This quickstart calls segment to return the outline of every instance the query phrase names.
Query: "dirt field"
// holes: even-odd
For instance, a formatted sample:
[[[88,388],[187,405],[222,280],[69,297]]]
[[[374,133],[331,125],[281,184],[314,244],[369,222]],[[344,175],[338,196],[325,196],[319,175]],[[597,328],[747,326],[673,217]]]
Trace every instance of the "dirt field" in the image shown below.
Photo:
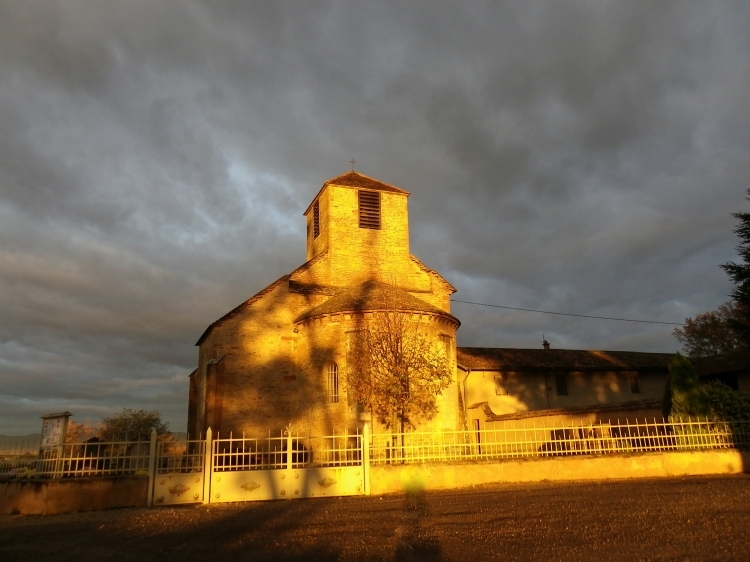
[[[44,517],[0,516],[0,560],[71,561],[128,560],[148,561],[239,560],[257,561],[378,560],[607,560],[750,560],[750,476],[644,480],[596,483],[507,485],[422,494],[229,504],[175,508],[127,509]]]

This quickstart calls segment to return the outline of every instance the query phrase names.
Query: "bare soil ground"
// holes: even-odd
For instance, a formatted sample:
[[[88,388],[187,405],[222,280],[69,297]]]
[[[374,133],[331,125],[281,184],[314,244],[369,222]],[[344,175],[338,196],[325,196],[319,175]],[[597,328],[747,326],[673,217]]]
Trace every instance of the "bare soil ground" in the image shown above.
[[[712,477],[571,483],[548,483],[486,486],[462,490],[399,495],[152,508],[124,509],[43,517],[0,516],[0,560],[68,561],[133,560],[148,562],[215,560],[281,561],[416,560],[466,561],[485,560],[733,560],[750,561],[750,475],[731,477]]]

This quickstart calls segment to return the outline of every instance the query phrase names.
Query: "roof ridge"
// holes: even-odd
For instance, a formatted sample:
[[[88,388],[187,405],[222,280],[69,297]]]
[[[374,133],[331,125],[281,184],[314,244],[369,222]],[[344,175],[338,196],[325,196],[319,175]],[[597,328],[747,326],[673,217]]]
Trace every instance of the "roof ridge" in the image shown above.
[[[395,190],[409,194],[406,190],[378,179],[371,177],[356,171],[352,170],[353,171],[346,172],[335,177],[325,181],[323,185],[327,185],[335,180],[336,180],[345,176],[349,176],[353,174],[371,181],[382,184]]]
[[[556,352],[559,351],[580,352],[593,353],[616,353],[639,354],[662,355],[675,355],[671,352],[649,352],[626,350],[613,350],[591,349],[578,349],[550,348],[548,351],[540,347],[527,348],[501,347],[471,346],[458,346],[457,349],[497,350],[522,351]]]
[[[328,255],[328,250],[326,249],[314,257],[304,263],[288,274],[291,279],[295,275],[304,271],[319,261],[324,257]]]
[[[368,189],[376,191],[395,193],[410,196],[409,192],[403,189],[355,171],[348,171],[344,173],[329,179],[324,182],[318,192],[312,199],[306,210],[302,213],[305,217],[308,214],[314,203],[320,196],[327,186],[333,185],[355,189]]]
[[[436,275],[443,284],[445,285],[448,290],[452,290],[452,294],[453,293],[457,292],[457,289],[449,282],[437,271],[428,267],[418,258],[414,255],[410,253],[410,259],[416,263],[418,267],[427,273]]]
[[[667,353],[623,351],[573,350],[560,349],[524,348],[459,347],[455,348],[457,363],[465,370],[504,370],[519,371],[542,370],[565,371],[622,371],[650,369],[666,370],[673,354]]]

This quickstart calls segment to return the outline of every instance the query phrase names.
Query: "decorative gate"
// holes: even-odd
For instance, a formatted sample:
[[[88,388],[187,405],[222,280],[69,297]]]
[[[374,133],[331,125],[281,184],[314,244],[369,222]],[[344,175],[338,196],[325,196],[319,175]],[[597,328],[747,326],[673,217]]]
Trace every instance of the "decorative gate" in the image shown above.
[[[363,463],[363,449],[364,435],[333,435],[324,437],[300,436],[290,426],[278,437],[270,437],[263,439],[215,439],[212,444],[210,480],[210,502],[229,502],[274,499],[288,499],[365,494],[366,470],[367,463]]]
[[[153,480],[153,488],[152,496],[154,505],[170,505],[186,503],[198,503],[204,501],[205,496],[206,452],[207,440],[191,440],[183,442],[157,442],[156,447],[156,465]]]
[[[354,495],[367,494],[369,448],[362,445],[369,440],[369,430],[366,425],[363,434],[347,434],[318,437],[298,435],[290,426],[280,436],[261,439],[241,438],[213,439],[209,428],[205,440],[196,440],[179,443],[156,443],[155,466],[150,493],[154,505],[171,505],[185,503],[230,502]]]

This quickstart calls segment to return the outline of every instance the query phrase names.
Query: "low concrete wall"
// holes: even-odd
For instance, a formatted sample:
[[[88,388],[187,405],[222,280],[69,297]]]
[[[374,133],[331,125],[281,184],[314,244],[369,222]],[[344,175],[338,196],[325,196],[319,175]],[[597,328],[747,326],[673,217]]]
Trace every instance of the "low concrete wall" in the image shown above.
[[[489,462],[401,465],[373,465],[370,469],[370,494],[457,488],[498,482],[520,482],[623,479],[629,478],[721,474],[736,474],[750,471],[750,453],[733,450],[654,453],[628,455],[584,456],[508,460]],[[118,477],[62,480],[37,480],[0,482],[0,514],[47,515],[79,511],[89,511],[109,508],[145,506],[147,502],[148,477]]]
[[[0,482],[0,514],[47,515],[80,511],[88,511],[119,507],[146,506],[148,486],[148,477],[127,477],[56,480],[37,480]]]
[[[578,456],[551,458],[509,460],[490,462],[402,465],[373,465],[370,470],[370,488],[372,494],[396,492],[456,488],[490,483],[515,482],[594,480],[720,474],[735,474],[750,471],[750,453],[733,450],[718,451],[651,453],[634,455]]]

